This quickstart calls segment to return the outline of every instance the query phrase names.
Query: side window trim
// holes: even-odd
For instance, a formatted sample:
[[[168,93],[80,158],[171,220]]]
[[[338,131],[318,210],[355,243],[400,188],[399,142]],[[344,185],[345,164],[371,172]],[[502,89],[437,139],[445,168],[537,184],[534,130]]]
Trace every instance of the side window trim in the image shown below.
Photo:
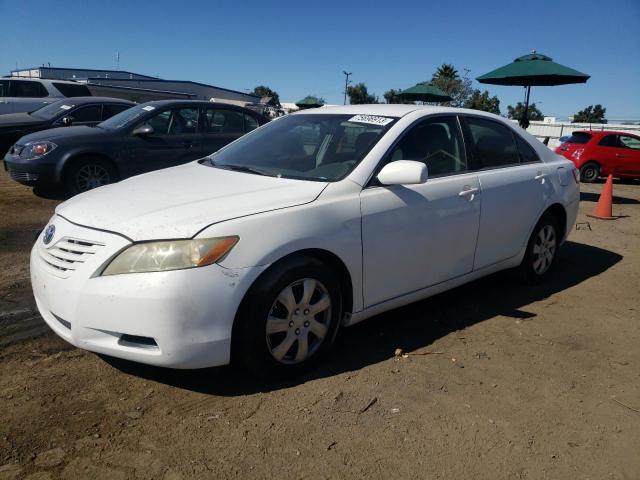
[[[473,158],[474,171],[480,172],[481,171],[486,171],[500,169],[517,167],[523,164],[521,161],[521,157],[517,145],[516,138],[513,136],[517,134],[513,130],[513,129],[501,122],[479,115],[465,114],[461,117],[464,119],[465,131],[465,136],[468,136],[468,143],[470,144]],[[514,163],[503,165],[488,167],[484,167],[480,164],[470,128],[466,120],[468,118],[475,118],[497,124],[505,128],[510,132],[518,158],[518,163]]]
[[[376,181],[377,176],[384,166],[390,163],[390,158],[393,151],[397,146],[414,127],[424,122],[439,118],[454,118],[457,126],[457,130],[462,144],[461,152],[467,169],[457,172],[453,172],[445,174],[432,176],[429,174],[427,182],[432,178],[441,178],[463,174],[467,174],[471,172],[467,147],[467,143],[463,134],[463,130],[459,115],[452,113],[438,113],[440,114],[426,115],[417,119],[404,129],[404,130],[394,141],[383,155],[367,181],[363,189],[380,186]]]

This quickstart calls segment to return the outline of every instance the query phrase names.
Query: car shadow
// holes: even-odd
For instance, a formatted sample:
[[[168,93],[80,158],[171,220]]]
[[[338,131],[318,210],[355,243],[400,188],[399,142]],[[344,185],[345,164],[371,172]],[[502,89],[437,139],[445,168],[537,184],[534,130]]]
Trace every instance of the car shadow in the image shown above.
[[[604,272],[622,259],[621,255],[601,248],[573,242],[567,242],[559,252],[555,271],[545,283],[537,285],[523,285],[513,281],[513,274],[509,272],[498,273],[433,297],[379,315],[340,332],[330,356],[319,368],[296,379],[284,382],[266,382],[258,380],[244,371],[231,367],[221,367],[196,370],[175,370],[149,366],[112,358],[102,357],[106,362],[125,373],[188,390],[212,395],[237,396],[287,388],[313,380],[360,369],[392,358],[397,347],[406,352],[424,349],[446,335],[500,315],[534,322],[537,315],[526,310],[527,305],[549,297]]]
[[[67,192],[61,187],[39,187],[33,187],[33,194],[41,198],[49,200],[58,200],[63,201],[71,198],[71,195]]]
[[[617,205],[628,204],[640,204],[639,200],[626,197],[622,197],[613,195],[612,199],[612,203]],[[585,192],[580,192],[580,201],[597,202],[599,199],[600,195],[599,193]]]

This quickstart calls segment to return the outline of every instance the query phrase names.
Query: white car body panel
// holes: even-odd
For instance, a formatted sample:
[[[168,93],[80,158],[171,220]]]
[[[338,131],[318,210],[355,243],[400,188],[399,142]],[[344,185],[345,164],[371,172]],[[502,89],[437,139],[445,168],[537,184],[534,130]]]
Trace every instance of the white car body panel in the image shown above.
[[[349,274],[352,305],[343,322],[347,326],[393,308],[433,295],[496,271],[520,265],[529,236],[542,213],[553,204],[560,204],[566,212],[565,237],[575,223],[580,192],[572,174],[573,164],[552,152],[524,131],[516,130],[535,150],[543,162],[429,178],[423,185],[369,186],[369,182],[383,156],[407,127],[429,115],[443,113],[485,115],[514,129],[511,124],[492,115],[475,111],[410,105],[367,105],[341,107],[325,107],[295,114],[341,113],[395,116],[399,119],[346,178],[332,183],[275,178],[208,167],[197,162],[144,175],[82,194],[59,206],[51,222],[59,232],[49,246],[43,244],[41,234],[32,250],[31,273],[36,302],[45,320],[60,337],[82,348],[144,363],[181,368],[197,368],[229,363],[235,313],[252,284],[271,264],[293,253],[308,251],[336,258]],[[107,261],[132,242],[162,239],[219,237],[237,234],[240,242],[217,264],[187,270],[98,276]],[[70,271],[61,272],[46,262],[62,237],[100,243],[99,248]],[[122,343],[122,334],[154,338],[158,349]]]

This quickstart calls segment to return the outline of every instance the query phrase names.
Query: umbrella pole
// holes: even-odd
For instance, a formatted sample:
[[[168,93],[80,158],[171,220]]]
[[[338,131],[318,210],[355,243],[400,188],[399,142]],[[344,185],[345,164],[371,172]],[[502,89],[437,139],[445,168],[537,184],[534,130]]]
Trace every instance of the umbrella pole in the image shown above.
[[[524,109],[523,114],[520,120],[520,126],[524,129],[528,128],[529,124],[528,115],[528,111],[530,95],[531,86],[527,86],[526,89],[526,95]]]

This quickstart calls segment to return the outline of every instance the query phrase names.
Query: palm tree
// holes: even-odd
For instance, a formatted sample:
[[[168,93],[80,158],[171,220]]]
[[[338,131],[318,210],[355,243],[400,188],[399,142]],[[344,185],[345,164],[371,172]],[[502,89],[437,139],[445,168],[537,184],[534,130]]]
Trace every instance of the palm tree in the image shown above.
[[[452,64],[443,63],[440,67],[438,67],[433,77],[434,79],[439,78],[443,78],[458,79],[459,76],[458,72]]]

